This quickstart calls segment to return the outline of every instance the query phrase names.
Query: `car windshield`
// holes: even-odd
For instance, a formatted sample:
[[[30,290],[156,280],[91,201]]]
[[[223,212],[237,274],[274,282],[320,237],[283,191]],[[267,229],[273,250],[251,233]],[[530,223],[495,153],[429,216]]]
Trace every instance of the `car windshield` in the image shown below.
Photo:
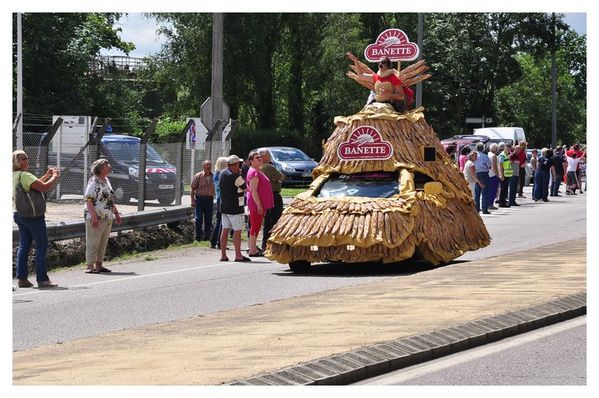
[[[399,189],[398,174],[395,172],[391,173],[387,172],[377,172],[373,173],[362,173],[347,175],[332,175],[322,186],[315,196],[322,198],[341,197],[361,197],[388,198],[399,193]]]
[[[113,141],[103,142],[108,148],[115,158],[129,164],[138,163],[139,159],[140,145],[139,141],[128,140],[124,141]],[[162,164],[166,163],[160,155],[151,145],[147,144],[146,154],[147,152],[147,162]]]
[[[312,160],[308,156],[299,149],[291,148],[269,148],[273,158],[278,161],[303,161]]]

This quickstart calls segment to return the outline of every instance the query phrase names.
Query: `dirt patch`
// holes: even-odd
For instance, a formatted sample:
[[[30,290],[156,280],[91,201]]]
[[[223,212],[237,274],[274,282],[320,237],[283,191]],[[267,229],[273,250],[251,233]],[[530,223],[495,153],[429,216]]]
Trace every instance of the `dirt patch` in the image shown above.
[[[169,226],[164,225],[125,232],[114,233],[109,239],[106,252],[105,260],[110,260],[126,254],[147,252],[166,248],[174,244],[186,244],[194,241],[195,230],[193,221],[188,221]],[[85,262],[85,239],[78,239],[69,241],[50,243],[47,255],[48,270],[60,267],[73,266]],[[28,268],[30,273],[35,273],[35,246],[29,254]],[[16,256],[17,250],[16,246],[13,250],[13,278],[16,277]]]

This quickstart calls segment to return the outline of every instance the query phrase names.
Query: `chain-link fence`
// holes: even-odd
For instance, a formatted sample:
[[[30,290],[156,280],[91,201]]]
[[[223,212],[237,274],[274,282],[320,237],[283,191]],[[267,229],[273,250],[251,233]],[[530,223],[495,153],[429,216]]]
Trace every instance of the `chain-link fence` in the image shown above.
[[[202,170],[202,162],[209,158],[214,164],[219,156],[228,156],[230,151],[230,142],[208,142],[198,149],[187,149],[185,142],[161,144],[145,144],[137,137],[121,135],[105,134],[99,144],[95,144],[92,137],[81,145],[75,145],[71,142],[62,141],[58,135],[48,142],[44,142],[42,133],[24,133],[23,138],[23,149],[29,156],[30,171],[38,177],[42,176],[49,167],[60,167],[61,177],[48,196],[48,200],[57,201],[82,200],[87,182],[91,175],[90,165],[98,158],[107,158],[112,166],[112,173],[108,176],[119,203],[130,204],[137,202],[139,208],[143,209],[145,201],[155,201],[164,206],[181,203],[182,196],[189,193],[190,182],[194,174]],[[145,157],[142,156],[142,145],[146,146]],[[142,164],[145,168],[139,169]],[[140,205],[142,197],[144,202]]]

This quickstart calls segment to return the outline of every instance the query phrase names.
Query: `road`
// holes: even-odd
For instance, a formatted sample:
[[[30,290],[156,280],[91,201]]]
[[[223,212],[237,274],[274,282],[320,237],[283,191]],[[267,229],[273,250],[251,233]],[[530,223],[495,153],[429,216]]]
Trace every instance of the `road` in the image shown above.
[[[574,385],[587,385],[586,350],[586,316],[583,316],[473,349],[407,368],[356,383],[362,385]]]
[[[114,272],[110,274],[91,275],[83,273],[83,266],[51,273],[51,278],[59,283],[61,288],[52,291],[31,289],[19,289],[13,293],[13,350],[18,351],[49,344],[98,335],[109,332],[174,320],[185,319],[236,308],[243,308],[272,301],[345,287],[380,281],[424,270],[407,269],[397,266],[382,266],[356,265],[349,267],[337,264],[316,266],[312,275],[299,276],[289,273],[287,266],[261,259],[250,264],[222,263],[218,261],[220,252],[208,249],[193,248],[181,250],[169,250],[107,264]],[[492,244],[485,249],[467,253],[449,266],[457,266],[464,261],[481,259],[585,237],[586,233],[586,194],[573,197],[560,197],[548,203],[535,203],[528,199],[521,199],[521,207],[501,210],[483,218],[492,238]]]

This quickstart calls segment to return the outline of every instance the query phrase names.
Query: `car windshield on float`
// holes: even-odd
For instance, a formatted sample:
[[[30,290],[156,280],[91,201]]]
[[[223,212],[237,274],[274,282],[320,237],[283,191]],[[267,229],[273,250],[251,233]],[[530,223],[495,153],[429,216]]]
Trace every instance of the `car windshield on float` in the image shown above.
[[[291,149],[272,149],[270,150],[274,159],[278,161],[302,161],[311,160],[306,154],[299,150],[289,148]]]
[[[118,142],[107,142],[105,144],[117,159],[127,159],[134,163],[139,161],[140,141],[132,141],[124,142],[120,141]],[[147,162],[162,164],[166,163],[165,162],[157,151],[148,143],[146,152],[147,154]]]
[[[361,197],[388,198],[399,193],[399,181],[397,172],[371,172],[367,173],[361,173],[346,175],[332,175],[322,186],[316,194],[317,197],[322,198],[347,197]]]

